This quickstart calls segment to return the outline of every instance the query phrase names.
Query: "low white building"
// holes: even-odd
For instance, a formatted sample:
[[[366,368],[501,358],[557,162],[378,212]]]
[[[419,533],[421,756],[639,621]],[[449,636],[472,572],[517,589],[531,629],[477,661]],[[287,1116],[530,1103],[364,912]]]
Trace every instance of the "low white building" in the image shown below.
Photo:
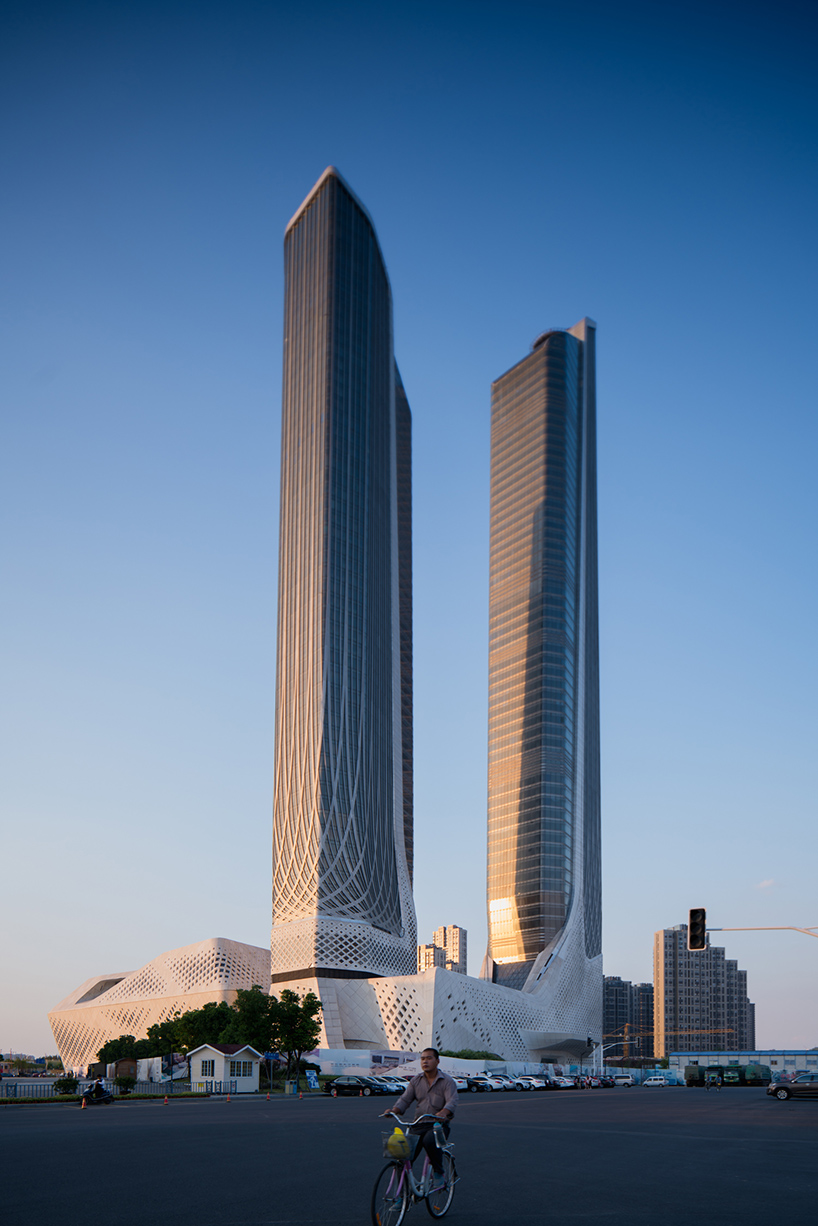
[[[270,950],[219,937],[165,952],[136,971],[111,973],[95,976],[83,983],[49,1012],[49,1020],[57,1047],[65,1069],[84,1073],[97,1056],[98,1050],[109,1040],[127,1034],[139,1039],[145,1038],[149,1027],[162,1022],[178,1013],[200,1008],[208,1002],[235,1002],[238,990],[258,985],[267,993],[270,985]]]
[[[192,1090],[206,1091],[213,1088],[213,1083],[219,1083],[222,1089],[227,1082],[235,1082],[235,1093],[253,1093],[259,1090],[259,1065],[263,1055],[249,1045],[216,1043],[202,1045],[189,1053]]]

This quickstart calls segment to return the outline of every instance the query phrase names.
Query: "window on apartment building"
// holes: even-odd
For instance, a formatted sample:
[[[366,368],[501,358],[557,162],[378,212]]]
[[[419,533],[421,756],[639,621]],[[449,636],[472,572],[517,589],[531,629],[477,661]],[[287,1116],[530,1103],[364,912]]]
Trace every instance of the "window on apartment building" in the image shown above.
[[[203,1059],[201,1062],[201,1077],[213,1077],[215,1072],[215,1059]]]

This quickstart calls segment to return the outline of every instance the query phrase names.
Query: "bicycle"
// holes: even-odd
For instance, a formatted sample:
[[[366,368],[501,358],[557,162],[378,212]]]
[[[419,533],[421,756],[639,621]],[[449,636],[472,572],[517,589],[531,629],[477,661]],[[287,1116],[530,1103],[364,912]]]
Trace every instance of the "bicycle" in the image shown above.
[[[406,1153],[397,1155],[387,1146],[395,1134],[383,1134],[383,1153],[389,1160],[376,1179],[371,1198],[371,1217],[373,1226],[400,1226],[410,1206],[424,1199],[428,1212],[434,1218],[444,1217],[452,1204],[457,1177],[452,1144],[447,1143],[442,1128],[435,1127],[435,1138],[442,1157],[444,1182],[440,1187],[432,1189],[434,1173],[428,1154],[424,1154],[424,1162],[420,1177],[416,1179],[412,1170],[414,1133],[406,1136]],[[384,1112],[408,1130],[426,1120],[433,1120],[438,1125],[442,1124],[439,1118],[430,1114],[423,1115],[411,1123],[403,1120],[394,1112]]]

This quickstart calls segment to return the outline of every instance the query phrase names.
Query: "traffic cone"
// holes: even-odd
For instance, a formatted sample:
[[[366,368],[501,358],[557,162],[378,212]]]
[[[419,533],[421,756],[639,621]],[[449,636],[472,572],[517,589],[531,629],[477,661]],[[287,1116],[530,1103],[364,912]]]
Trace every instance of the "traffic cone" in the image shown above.
[[[164,1098],[164,1104],[162,1105],[168,1105],[168,1099],[167,1094]]]
[[[87,1105],[86,1098],[83,1096],[81,1104],[81,1109],[86,1109]]]
[[[226,1100],[228,1102],[230,1102],[230,1093],[228,1092]]]
[[[270,1096],[269,1092],[268,1092],[266,1097],[268,1102],[270,1100]]]
[[[363,1096],[363,1092],[361,1089],[359,1092],[359,1096]]]
[[[302,1100],[303,1098],[303,1093],[301,1092],[299,1092],[299,1100]]]

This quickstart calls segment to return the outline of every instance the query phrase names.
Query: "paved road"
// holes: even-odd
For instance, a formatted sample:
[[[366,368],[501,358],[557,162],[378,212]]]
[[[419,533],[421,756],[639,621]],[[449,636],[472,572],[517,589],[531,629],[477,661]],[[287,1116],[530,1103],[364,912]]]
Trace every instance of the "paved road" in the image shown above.
[[[766,1226],[813,1226],[818,1219],[818,1102],[778,1102],[756,1090],[624,1089],[600,1091],[462,1096],[454,1136],[461,1180],[448,1221],[479,1226],[600,1223],[604,1226]],[[320,1099],[252,1099],[123,1103],[89,1109],[55,1105],[0,1108],[1,1201],[3,1226],[127,1226],[169,1221],[176,1226],[305,1226],[315,1223],[367,1223],[370,1188],[381,1162],[379,1112],[391,1099]],[[410,1212],[408,1226],[430,1220],[421,1205]]]

